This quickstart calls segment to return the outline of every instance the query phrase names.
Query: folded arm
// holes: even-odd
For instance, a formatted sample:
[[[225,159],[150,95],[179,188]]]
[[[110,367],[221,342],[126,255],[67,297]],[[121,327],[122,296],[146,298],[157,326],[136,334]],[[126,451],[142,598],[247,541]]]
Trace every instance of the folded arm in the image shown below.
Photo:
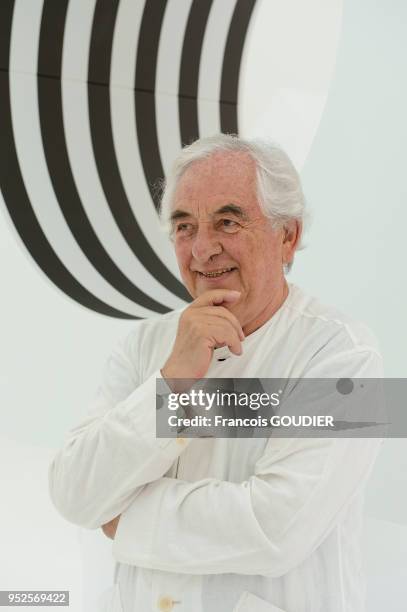
[[[228,573],[281,575],[304,560],[323,540],[335,525],[343,511],[366,480],[380,445],[380,439],[327,439],[289,440],[273,440],[274,450],[266,453],[258,463],[255,474],[248,481],[238,484],[212,479],[189,483],[165,477],[147,485],[120,518],[112,550],[117,561],[158,570],[194,574]]]

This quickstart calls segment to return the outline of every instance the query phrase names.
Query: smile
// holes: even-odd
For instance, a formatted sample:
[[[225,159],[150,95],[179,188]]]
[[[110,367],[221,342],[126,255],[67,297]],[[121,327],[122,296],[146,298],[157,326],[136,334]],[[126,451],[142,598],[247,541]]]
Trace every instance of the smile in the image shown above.
[[[233,268],[227,268],[215,271],[207,272],[199,272],[198,270],[198,274],[206,278],[212,278],[219,277],[236,269],[237,268],[231,267]]]

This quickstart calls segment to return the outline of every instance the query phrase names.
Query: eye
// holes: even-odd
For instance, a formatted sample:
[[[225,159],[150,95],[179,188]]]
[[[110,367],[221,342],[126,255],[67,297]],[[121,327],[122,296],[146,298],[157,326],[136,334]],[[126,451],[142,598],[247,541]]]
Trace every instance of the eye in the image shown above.
[[[173,236],[177,236],[181,238],[186,237],[190,237],[193,235],[194,231],[194,226],[192,223],[186,222],[178,222],[173,229]]]
[[[187,232],[185,231],[190,231],[192,227],[192,225],[193,224],[184,222],[185,223],[180,223],[176,225],[175,231],[178,233]]]
[[[221,230],[228,233],[233,233],[237,231],[238,231],[241,226],[238,222],[231,219],[225,218],[221,218],[218,224],[218,225]]]

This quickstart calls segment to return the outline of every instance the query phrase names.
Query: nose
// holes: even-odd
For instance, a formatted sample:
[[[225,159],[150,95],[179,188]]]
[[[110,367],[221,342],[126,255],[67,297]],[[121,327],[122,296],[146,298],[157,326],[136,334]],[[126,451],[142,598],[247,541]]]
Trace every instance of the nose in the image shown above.
[[[201,263],[205,263],[213,257],[222,253],[223,248],[219,240],[217,233],[210,223],[200,223],[193,240],[192,249],[192,254],[195,260],[199,261]]]

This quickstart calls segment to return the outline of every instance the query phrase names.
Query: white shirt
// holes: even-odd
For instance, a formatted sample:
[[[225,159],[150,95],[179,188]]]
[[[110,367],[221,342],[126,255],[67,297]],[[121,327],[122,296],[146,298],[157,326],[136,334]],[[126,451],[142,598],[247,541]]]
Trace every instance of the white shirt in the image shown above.
[[[360,612],[365,609],[360,546],[363,488],[382,441],[376,439],[294,438],[250,439],[160,439],[155,436],[156,379],[173,346],[180,311],[140,322],[109,359],[102,384],[88,417],[70,433],[65,446],[57,455],[50,469],[50,492],[57,509],[71,522],[94,529],[121,514],[112,551],[117,562],[115,584],[107,611],[148,612],[156,611],[195,612]],[[252,377],[311,378],[382,377],[382,360],[370,331],[290,285],[289,295],[277,314],[243,341],[243,354],[218,361],[216,351],[206,376],[227,378]]]

